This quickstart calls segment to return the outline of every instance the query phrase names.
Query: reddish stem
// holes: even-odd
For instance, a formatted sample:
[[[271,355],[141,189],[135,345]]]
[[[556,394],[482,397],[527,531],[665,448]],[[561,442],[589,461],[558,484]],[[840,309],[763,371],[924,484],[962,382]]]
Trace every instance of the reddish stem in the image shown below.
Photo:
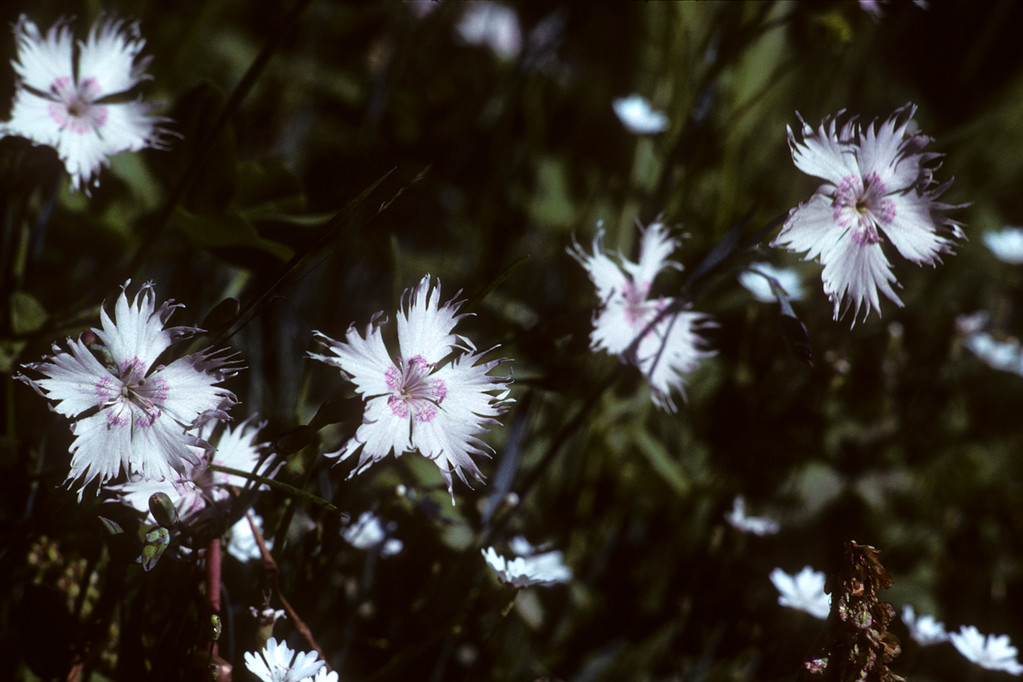
[[[221,540],[218,536],[211,540],[207,552],[206,570],[207,600],[211,615],[220,615],[221,605],[221,575],[222,563]],[[218,655],[218,642],[211,639],[211,651],[213,655]]]

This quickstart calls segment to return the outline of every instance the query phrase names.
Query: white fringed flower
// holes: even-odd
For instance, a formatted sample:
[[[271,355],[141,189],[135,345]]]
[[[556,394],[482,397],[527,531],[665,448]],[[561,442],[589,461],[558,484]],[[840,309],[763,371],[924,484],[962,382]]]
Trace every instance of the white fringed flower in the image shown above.
[[[359,452],[359,462],[348,478],[360,473],[392,452],[397,456],[416,450],[436,463],[453,501],[452,472],[468,485],[467,474],[480,481],[484,479],[471,455],[486,455],[488,446],[478,438],[507,408],[510,377],[490,375],[505,359],[481,361],[490,350],[479,352],[469,340],[451,332],[463,315],[456,314],[461,301],[440,302],[440,284],[432,285],[428,274],[415,287],[405,290],[397,318],[398,356],[393,360],[384,342],[381,329],[386,322],[381,313],[374,316],[363,335],[352,325],[341,343],[317,331],[313,334],[331,355],[310,353],[309,357],[339,368],[366,402],[363,422],[355,434],[339,451],[325,455],[344,460]]]
[[[778,603],[783,606],[801,610],[819,619],[826,619],[830,611],[830,596],[824,590],[826,579],[825,573],[812,570],[808,565],[793,577],[776,567],[770,574],[770,579],[780,593]]]
[[[271,636],[260,653],[245,652],[244,657],[246,667],[263,682],[303,682],[320,672],[324,665],[315,651],[295,654],[283,641],[279,643]]]
[[[933,172],[938,154],[921,152],[932,138],[909,130],[915,107],[906,104],[886,120],[861,127],[855,119],[847,121],[838,131],[836,118],[826,118],[816,132],[802,119],[801,140],[788,128],[789,143],[795,165],[805,173],[825,180],[809,201],[792,210],[772,245],[806,253],[805,259],[816,259],[824,266],[822,276],[824,290],[834,305],[835,320],[855,303],[853,324],[861,308],[866,305],[865,318],[872,308],[880,314],[878,290],[902,308],[903,304],[892,287],[898,283],[883,247],[886,242],[912,263],[936,265],[941,253],[950,253],[955,240],[964,237],[958,223],[940,212],[953,207],[936,201],[950,183],[935,186]]]
[[[107,18],[95,23],[86,40],[77,42],[77,56],[68,20],[59,22],[42,35],[35,23],[22,15],[13,29],[19,50],[13,65],[19,80],[9,122],[0,125],[0,134],[25,137],[37,144],[53,147],[70,175],[73,188],[77,190],[96,184],[101,167],[109,164],[108,157],[126,151],[137,151],[147,147],[163,148],[164,119],[147,115],[153,107],[139,100],[111,101],[112,96],[124,97],[144,79],[148,58],[138,58],[146,42],[140,36],[137,24]]]
[[[661,271],[671,268],[682,270],[680,263],[669,260],[669,256],[679,245],[679,241],[669,237],[665,226],[657,221],[642,231],[639,261],[634,263],[619,254],[616,259],[608,255],[603,246],[603,229],[598,230],[593,242],[593,255],[586,254],[577,243],[568,251],[587,271],[597,290],[600,306],[593,320],[594,328],[590,335],[591,347],[594,351],[603,350],[637,366],[650,385],[653,401],[661,410],[676,411],[671,396],[672,388],[684,395],[685,377],[697,368],[701,359],[715,354],[704,349],[699,331],[713,324],[708,316],[699,313],[676,309],[679,303],[673,298],[649,298],[653,281]]]
[[[272,477],[277,469],[269,457],[257,468],[266,444],[254,442],[265,422],[254,422],[252,417],[234,427],[224,424],[218,439],[212,436],[221,422],[209,421],[196,431],[196,435],[204,441],[216,445],[212,455],[199,448],[193,450],[202,461],[199,467],[186,463],[184,472],[172,479],[162,480],[133,480],[106,488],[118,496],[120,502],[142,512],[148,512],[150,495],[160,492],[167,494],[182,520],[186,522],[212,503],[224,501],[230,497],[228,486],[245,487],[248,478],[207,469],[209,463]]]
[[[1012,646],[1008,635],[997,636],[980,634],[977,628],[973,626],[962,626],[959,633],[949,633],[949,639],[958,651],[970,661],[985,669],[992,670],[1001,670],[1017,676],[1023,673],[1023,666],[1016,660],[1018,652],[1016,647]]]
[[[572,576],[571,571],[564,563],[562,551],[553,551],[526,557],[518,557],[510,561],[497,554],[493,546],[480,551],[488,565],[494,570],[501,581],[518,588],[522,588],[538,585],[550,585],[569,581]]]
[[[669,126],[669,119],[664,113],[653,109],[649,102],[637,93],[627,97],[615,99],[612,104],[617,116],[630,132],[640,135],[655,134],[665,131]]]
[[[742,495],[737,495],[733,502],[733,508],[726,516],[727,521],[734,527],[742,532],[754,534],[760,536],[774,534],[779,531],[779,524],[774,520],[764,517],[746,516],[745,500]]]
[[[917,617],[912,606],[905,604],[901,618],[909,630],[911,637],[922,646],[927,646],[947,641],[949,636],[943,623],[939,622],[931,615]]]
[[[997,259],[1008,264],[1017,265],[1023,264],[1023,227],[1006,227],[1001,230],[984,232],[982,239],[984,243]]]
[[[258,542],[253,532],[247,516],[243,517],[233,525],[230,531],[230,537],[227,547],[228,553],[242,563],[252,560],[260,559],[262,555]],[[262,534],[263,531],[263,521],[261,517],[253,512],[249,512],[252,516],[253,522]],[[268,550],[273,550],[273,543],[272,539],[263,538]]]
[[[164,327],[178,305],[169,300],[157,307],[151,282],[144,285],[129,304],[125,284],[115,306],[113,319],[101,307],[101,327],[92,330],[99,341],[89,347],[81,340],[67,339],[68,351],[53,344],[53,355],[25,367],[44,376],[35,380],[20,374],[16,377],[53,402],[53,410],[72,420],[71,470],[67,482],[82,479],[80,491],[95,478],[103,485],[124,470],[131,477],[147,479],[175,479],[204,464],[202,454],[212,448],[197,432],[209,420],[228,419],[227,411],[236,401],[231,391],[217,385],[237,370],[230,357],[206,350],[176,359],[166,365],[156,362],[174,341],[198,331],[189,327]]]

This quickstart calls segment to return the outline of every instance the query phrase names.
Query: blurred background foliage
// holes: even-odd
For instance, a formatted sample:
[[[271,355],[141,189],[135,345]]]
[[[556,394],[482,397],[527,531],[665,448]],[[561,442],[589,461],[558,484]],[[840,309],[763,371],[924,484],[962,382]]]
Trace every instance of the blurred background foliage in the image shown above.
[[[4,208],[0,352],[4,429],[0,447],[0,574],[7,591],[0,610],[0,679],[65,679],[76,655],[93,679],[198,679],[192,656],[205,642],[202,561],[169,553],[147,574],[98,520],[128,515],[90,492],[80,505],[61,484],[68,471],[69,426],[10,374],[63,338],[89,329],[126,279],[156,281],[158,295],[185,303],[174,322],[196,325],[225,297],[236,296],[253,314],[228,341],[248,367],[228,384],[241,400],[233,416],[262,415],[269,442],[308,422],[327,399],[351,395],[334,370],[305,360],[313,328],[337,338],[381,309],[393,317],[400,292],[428,272],[475,304],[459,331],[514,361],[516,404],[487,439],[497,451],[475,491],[458,484],[453,508],[433,464],[415,455],[386,460],[352,481],[319,455],[352,435],[359,408],[288,457],[280,478],[331,501],[353,518],[370,509],[391,523],[405,550],[389,558],[345,544],[336,515],[271,490],[254,501],[274,540],[283,590],[345,680],[792,680],[823,630],[821,620],[778,606],[770,569],[833,568],[846,539],[876,545],[896,583],[887,598],[945,620],[1023,639],[1023,512],[1019,376],[993,370],[963,348],[955,317],[986,309],[998,334],[1019,336],[1021,275],[982,247],[982,232],[1023,221],[1023,53],[1017,48],[1023,5],[1007,0],[887,4],[877,19],[852,2],[512,3],[520,31],[517,49],[504,53],[460,39],[457,27],[472,3],[37,1],[0,4],[4,26],[25,12],[42,27],[74,14],[78,36],[104,11],[140,21],[153,78],[140,87],[179,135],[168,150],[117,156],[91,197],[72,193],[55,153],[14,138],[0,139],[0,195]],[[735,254],[694,289],[694,309],[714,315],[713,357],[693,376],[678,414],[658,412],[637,372],[587,348],[594,293],[583,269],[565,253],[573,238],[587,246],[601,220],[610,246],[631,254],[640,224],[661,217],[685,236],[678,257],[690,271],[744,218],[750,235],[810,196],[817,183],[792,166],[784,132],[799,112],[812,124],[842,109],[869,122],[908,102],[919,105],[916,121],[946,156],[937,179],[956,178],[946,197],[969,237],[942,266],[921,270],[896,258],[905,309],[884,302],[882,319],[832,321],[817,265],[769,248],[771,232],[749,253]],[[513,596],[492,577],[478,550],[518,535],[564,550],[575,577],[569,585],[523,591],[507,618],[500,612]],[[777,307],[756,301],[734,278],[753,259],[799,269],[808,294],[795,308],[807,326],[816,361],[811,369],[789,354],[779,332]],[[220,652],[246,680],[241,654],[259,647],[247,608],[277,597],[261,564],[225,558],[225,631]],[[893,669],[916,680],[986,679],[948,645],[922,649],[896,624],[905,651]],[[630,134],[612,112],[611,100],[637,91],[670,116],[669,130],[646,138]],[[782,524],[776,537],[743,536],[723,521],[735,495]],[[309,649],[287,619],[274,632],[301,650]],[[14,72],[0,68],[2,102],[13,95]],[[664,279],[662,294],[677,295],[686,272]],[[480,301],[474,297],[515,263],[510,275]],[[10,34],[0,45],[4,65],[16,54]]]

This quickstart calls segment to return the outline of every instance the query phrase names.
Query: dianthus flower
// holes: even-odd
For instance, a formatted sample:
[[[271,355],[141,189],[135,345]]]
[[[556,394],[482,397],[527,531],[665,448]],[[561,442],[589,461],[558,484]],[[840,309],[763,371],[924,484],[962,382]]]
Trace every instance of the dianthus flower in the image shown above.
[[[949,633],[949,639],[958,651],[970,661],[985,669],[992,670],[1001,670],[1017,676],[1023,673],[1023,666],[1017,660],[1018,649],[1010,644],[1010,639],[1008,635],[982,635],[975,626],[962,626],[959,633]]]
[[[261,454],[266,444],[255,444],[255,438],[265,422],[254,422],[251,418],[234,427],[225,424],[217,440],[211,436],[219,422],[207,422],[195,434],[204,441],[217,444],[212,454],[195,447],[194,452],[202,461],[198,467],[186,463],[184,472],[166,480],[133,480],[107,488],[116,494],[122,503],[142,512],[148,512],[151,494],[161,492],[167,494],[179,515],[186,522],[212,503],[221,502],[231,497],[227,486],[245,487],[247,478],[209,469],[207,463],[214,464],[270,477],[276,472],[272,461],[267,457],[260,466]]]
[[[469,340],[451,332],[463,315],[456,314],[461,301],[440,302],[440,284],[432,285],[428,274],[415,286],[404,291],[397,317],[398,357],[392,358],[383,340],[382,328],[386,321],[379,312],[373,318],[362,336],[353,324],[341,343],[317,331],[313,334],[331,355],[310,353],[309,357],[339,368],[366,401],[363,421],[356,433],[340,450],[325,455],[344,460],[360,452],[359,462],[348,478],[357,475],[392,452],[397,456],[416,450],[436,463],[449,492],[453,497],[452,472],[468,485],[467,473],[480,482],[484,479],[471,455],[485,455],[487,447],[478,437],[507,409],[509,377],[488,374],[505,360],[480,361],[490,350],[479,352]]]
[[[952,252],[953,240],[964,237],[960,225],[940,212],[955,207],[936,201],[950,183],[936,186],[932,175],[939,155],[922,151],[932,138],[909,130],[916,106],[905,105],[880,124],[876,121],[862,128],[854,117],[838,130],[836,118],[825,118],[816,133],[802,118],[801,140],[788,128],[789,144],[795,165],[805,173],[825,180],[810,199],[791,211],[773,244],[795,252],[806,252],[805,259],[815,258],[824,266],[822,276],[825,293],[833,303],[835,320],[855,303],[854,321],[865,304],[865,318],[873,307],[880,315],[879,290],[901,308],[903,304],[892,285],[898,283],[883,247],[886,242],[912,263],[933,265],[940,261],[939,254]]]
[[[939,622],[931,615],[925,615],[917,616],[912,606],[907,604],[903,608],[902,619],[908,629],[912,638],[923,647],[947,641],[949,636],[943,623]]]
[[[19,80],[9,122],[0,125],[0,135],[21,136],[41,145],[53,147],[70,175],[73,188],[77,190],[95,184],[101,167],[109,164],[108,157],[124,151],[137,151],[147,147],[162,148],[163,118],[148,116],[152,106],[138,100],[112,101],[113,96],[123,97],[144,79],[149,58],[138,59],[145,44],[139,33],[138,25],[108,18],[95,23],[85,41],[78,41],[77,59],[68,20],[59,21],[43,36],[35,24],[22,15],[14,28],[18,51],[13,65]]]
[[[144,284],[130,303],[127,297],[127,282],[115,306],[113,320],[101,306],[101,328],[91,330],[98,342],[88,345],[80,339],[67,339],[68,351],[53,344],[53,355],[24,367],[44,375],[36,380],[21,374],[15,376],[54,403],[52,409],[72,420],[71,469],[67,483],[82,479],[79,495],[86,485],[98,478],[101,485],[118,475],[123,467],[127,475],[150,479],[174,479],[203,464],[201,453],[209,451],[212,446],[197,433],[207,421],[228,418],[227,411],[236,402],[232,392],[216,385],[237,371],[231,358],[207,349],[177,359],[166,365],[156,363],[173,342],[199,331],[190,327],[164,327],[178,305],[169,300],[156,307],[152,283]]]
[[[819,619],[826,619],[830,611],[830,595],[824,591],[826,580],[825,573],[812,570],[808,565],[793,577],[779,568],[773,569],[769,577],[779,592],[778,604],[803,611]]]
[[[283,642],[278,643],[275,638],[270,636],[261,652],[244,652],[245,666],[263,682],[298,682],[310,679],[323,669],[324,663],[315,651],[297,654]]]
[[[562,552],[557,550],[525,557],[518,557],[509,561],[497,554],[493,546],[481,551],[486,562],[495,572],[501,581],[517,588],[522,588],[537,585],[549,585],[568,582],[572,576],[571,570],[564,564]]]
[[[679,304],[674,298],[649,298],[653,281],[661,271],[671,268],[682,270],[682,265],[667,258],[679,245],[678,240],[669,237],[665,226],[657,221],[642,231],[639,262],[633,262],[620,255],[615,259],[606,253],[603,244],[603,230],[599,228],[593,242],[593,255],[586,254],[577,243],[568,251],[587,271],[597,290],[600,306],[594,317],[590,341],[593,351],[601,350],[635,364],[650,385],[653,402],[662,409],[676,411],[670,393],[673,388],[683,393],[686,375],[694,372],[702,358],[714,355],[703,348],[703,341],[697,332],[712,324],[708,316],[699,313],[675,309]]]

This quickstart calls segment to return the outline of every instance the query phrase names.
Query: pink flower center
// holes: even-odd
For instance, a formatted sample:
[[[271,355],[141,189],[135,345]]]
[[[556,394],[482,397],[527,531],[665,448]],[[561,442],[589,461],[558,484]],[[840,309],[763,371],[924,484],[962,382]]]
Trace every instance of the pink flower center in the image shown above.
[[[886,227],[893,222],[896,214],[895,202],[888,198],[885,185],[875,172],[864,176],[847,176],[839,183],[833,203],[833,216],[836,224],[845,229],[851,230],[852,239],[859,247],[879,243],[881,239],[878,229]]]
[[[94,389],[99,400],[101,410],[105,411],[108,428],[123,428],[129,426],[149,429],[162,414],[162,405],[166,399],[169,391],[166,381],[159,377],[145,378],[146,367],[140,359],[136,357],[120,364],[118,374],[105,375],[95,384]]]
[[[55,98],[49,105],[49,114],[61,129],[77,134],[86,134],[102,128],[108,117],[107,107],[94,103],[103,95],[95,78],[85,78],[76,86],[70,77],[63,76],[56,79],[51,86],[51,91]]]
[[[407,359],[398,357],[398,365],[388,367],[385,373],[385,381],[392,394],[388,399],[388,405],[395,416],[402,418],[412,417],[416,422],[431,422],[436,416],[438,407],[446,397],[447,391],[444,381],[436,378],[429,378],[430,373],[435,369],[435,365],[426,361],[420,354]]]

